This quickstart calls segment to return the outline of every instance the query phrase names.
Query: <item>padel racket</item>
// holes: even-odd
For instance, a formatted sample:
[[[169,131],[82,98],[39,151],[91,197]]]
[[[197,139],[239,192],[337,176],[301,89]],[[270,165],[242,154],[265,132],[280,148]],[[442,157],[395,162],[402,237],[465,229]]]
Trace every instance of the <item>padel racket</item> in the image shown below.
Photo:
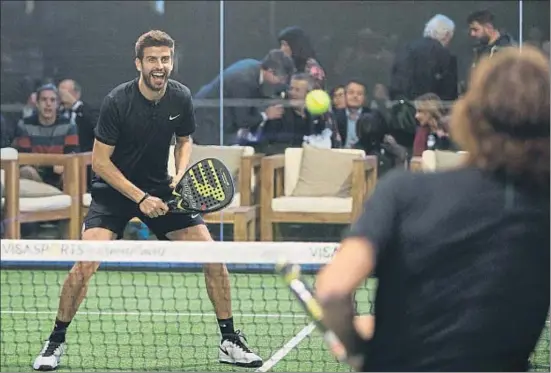
[[[277,265],[276,270],[280,274],[291,291],[296,297],[306,312],[315,323],[317,327],[322,333],[324,340],[331,351],[336,355],[338,360],[349,365],[356,371],[360,371],[363,366],[363,355],[357,355],[351,356],[347,354],[347,349],[335,333],[327,328],[323,323],[323,310],[321,305],[315,297],[311,287],[301,279],[301,270],[299,265],[295,264],[284,263]]]
[[[221,210],[228,206],[232,201],[235,193],[232,177],[230,172],[227,168],[220,160],[213,158],[206,158],[192,165],[185,173],[173,190],[173,198],[166,202],[171,212],[194,213],[209,213]]]

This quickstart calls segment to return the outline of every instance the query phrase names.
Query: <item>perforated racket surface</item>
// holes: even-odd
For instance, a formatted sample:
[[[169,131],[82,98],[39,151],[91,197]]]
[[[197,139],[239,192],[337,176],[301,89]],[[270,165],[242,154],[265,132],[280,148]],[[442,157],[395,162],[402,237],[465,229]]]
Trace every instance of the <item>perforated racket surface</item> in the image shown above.
[[[231,174],[227,168],[220,160],[213,158],[206,158],[196,163],[189,168],[173,190],[174,198],[167,203],[172,212],[201,213],[208,213],[221,210],[231,204],[235,192]]]

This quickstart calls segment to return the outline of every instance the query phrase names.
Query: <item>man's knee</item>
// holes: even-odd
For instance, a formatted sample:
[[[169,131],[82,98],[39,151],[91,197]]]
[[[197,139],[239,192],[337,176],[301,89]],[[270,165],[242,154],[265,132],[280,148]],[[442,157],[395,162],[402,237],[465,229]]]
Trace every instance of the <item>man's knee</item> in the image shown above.
[[[99,262],[77,262],[72,268],[69,275],[70,282],[76,285],[78,284],[83,285],[87,285],[89,281],[98,269],[100,264]]]
[[[169,240],[174,241],[213,241],[212,237],[206,225],[204,224],[200,224],[178,230],[167,233],[166,236]]]

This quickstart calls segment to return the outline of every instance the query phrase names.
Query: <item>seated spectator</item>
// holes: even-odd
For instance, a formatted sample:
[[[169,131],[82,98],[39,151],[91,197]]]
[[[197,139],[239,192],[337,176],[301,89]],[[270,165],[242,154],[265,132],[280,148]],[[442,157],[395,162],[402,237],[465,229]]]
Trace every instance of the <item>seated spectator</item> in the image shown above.
[[[392,168],[405,168],[407,157],[407,152],[406,148],[398,144],[394,138],[390,133],[390,127],[383,113],[375,110],[370,113],[362,115],[358,122],[357,128],[358,130],[358,142],[357,147],[364,150],[367,155],[373,155],[377,156],[378,162],[378,176],[379,178]]]
[[[427,93],[417,98],[415,102],[416,110],[415,117],[420,125],[415,135],[413,151],[413,156],[421,156],[424,150],[457,150],[455,146],[450,139],[446,125],[444,113],[444,108],[439,97],[432,93]]]
[[[58,87],[61,104],[60,107],[60,114],[76,124],[78,131],[79,143],[80,151],[85,152],[92,152],[95,137],[94,130],[97,122],[97,113],[87,103],[82,101],[81,97],[82,93],[81,87],[76,81],[69,79],[65,79],[59,83]],[[93,174],[91,166],[87,166],[87,182],[88,180],[87,190],[90,190]]]
[[[92,151],[94,140],[95,138],[94,131],[97,121],[96,113],[86,103],[82,101],[81,96],[82,92],[81,87],[76,81],[69,79],[65,79],[59,83],[58,87],[59,93],[59,97],[61,102],[60,109],[60,114],[75,123],[77,126],[79,138],[79,145],[82,152]]]
[[[0,123],[0,127],[1,131],[0,136],[1,147],[3,148],[6,147],[10,147],[14,139],[15,133],[15,125],[11,122],[7,120],[6,119],[3,114],[0,117],[1,122]]]
[[[346,148],[355,148],[358,142],[357,122],[361,115],[369,113],[370,109],[366,105],[366,86],[358,80],[352,80],[345,86],[345,97],[346,105],[345,109],[335,110],[334,115],[337,123],[338,133],[338,141],[340,142],[340,146]]]
[[[27,153],[60,154],[74,153],[79,151],[79,142],[77,128],[75,123],[64,117],[59,116],[57,112],[59,101],[57,89],[54,85],[49,84],[38,88],[37,93],[37,109],[36,113],[19,121],[16,129],[14,145],[20,152]],[[62,166],[46,167],[23,166],[20,171],[21,177],[43,182],[61,188],[63,168]]]
[[[345,88],[343,85],[339,85],[334,88],[330,91],[330,95],[332,104],[332,111],[346,108],[345,92]]]
[[[304,108],[304,100],[308,92],[313,88],[315,83],[311,77],[305,73],[300,73],[292,76],[288,95],[290,107],[286,107],[281,118],[269,120],[264,123],[260,142],[261,152],[269,155],[283,153],[286,147],[301,147],[306,136],[321,134],[324,129],[331,128],[330,119],[325,116],[313,116]]]

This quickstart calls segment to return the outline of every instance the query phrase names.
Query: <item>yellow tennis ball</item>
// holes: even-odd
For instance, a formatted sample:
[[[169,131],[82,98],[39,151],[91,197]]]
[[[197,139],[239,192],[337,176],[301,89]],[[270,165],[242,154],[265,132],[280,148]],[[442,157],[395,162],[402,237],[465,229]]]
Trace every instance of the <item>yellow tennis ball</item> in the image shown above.
[[[330,96],[324,91],[320,89],[316,89],[309,92],[305,99],[305,105],[307,110],[313,115],[321,115],[325,113],[330,109],[331,101]]]

